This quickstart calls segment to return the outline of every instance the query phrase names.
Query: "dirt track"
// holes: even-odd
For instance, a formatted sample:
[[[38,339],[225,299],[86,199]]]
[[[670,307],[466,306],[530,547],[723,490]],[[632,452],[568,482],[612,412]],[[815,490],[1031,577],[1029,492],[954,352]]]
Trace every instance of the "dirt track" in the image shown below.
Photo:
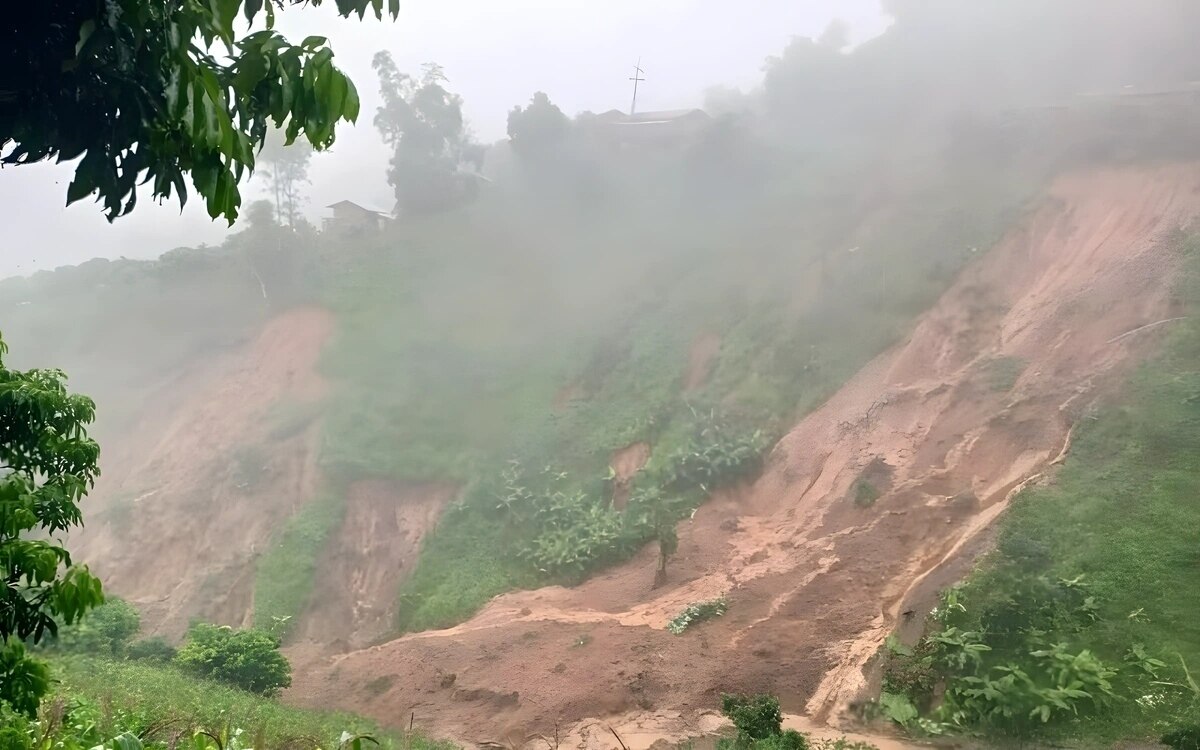
[[[777,445],[757,483],[720,492],[680,528],[680,551],[666,586],[652,590],[655,556],[649,547],[631,561],[571,590],[555,587],[500,596],[470,621],[453,629],[416,634],[300,668],[289,701],[351,709],[395,726],[407,723],[410,711],[430,730],[466,741],[525,741],[533,734],[568,726],[566,746],[616,747],[610,734],[589,730],[588,716],[638,728],[631,750],[703,728],[722,690],[771,691],[813,723],[841,725],[867,683],[868,662],[907,607],[921,605],[947,579],[1017,488],[1040,477],[1066,449],[1073,424],[1085,414],[1108,373],[1155,336],[1149,332],[1113,341],[1121,334],[1169,316],[1168,281],[1174,262],[1165,237],[1200,211],[1200,168],[1176,166],[1150,170],[1104,170],[1060,179],[1041,208],[969,269],[919,323],[909,339],[872,362]],[[727,616],[676,637],[662,627],[687,604],[722,594],[732,602]],[[860,508],[852,499],[861,476],[880,494],[873,506]]]

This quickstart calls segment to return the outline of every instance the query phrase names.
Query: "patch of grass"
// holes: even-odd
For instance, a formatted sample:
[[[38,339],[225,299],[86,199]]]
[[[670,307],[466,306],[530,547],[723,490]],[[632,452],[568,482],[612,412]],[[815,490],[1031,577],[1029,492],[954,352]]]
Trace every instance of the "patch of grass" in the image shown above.
[[[991,390],[1001,392],[1008,392],[1013,388],[1027,366],[1026,361],[1018,357],[1006,356],[988,359],[981,364],[984,381]]]
[[[386,748],[404,747],[419,750],[451,750],[452,745],[431,740],[417,733],[405,738],[384,732],[367,720],[352,715],[301,710],[218,683],[195,678],[170,667],[140,662],[125,662],[79,657],[53,659],[52,665],[58,684],[55,695],[68,703],[81,701],[102,708],[93,718],[104,736],[114,736],[125,731],[138,735],[152,727],[190,727],[219,733],[229,727],[237,728],[253,739],[253,747],[274,748],[293,746],[299,741],[318,747],[337,747],[342,732],[369,733],[377,737]],[[52,706],[59,702],[53,696],[45,705]]]
[[[880,497],[880,492],[872,483],[865,479],[861,478],[855,482],[854,489],[854,504],[861,508],[868,508],[873,506]]]
[[[324,413],[324,402],[317,400],[304,401],[288,399],[274,403],[268,412],[266,419],[270,426],[268,436],[273,440],[285,440],[298,434],[307,428]]]
[[[1003,519],[997,547],[961,588],[949,592],[938,612],[940,628],[926,639],[932,648],[919,655],[948,684],[946,708],[934,718],[945,718],[966,707],[968,719],[973,715],[967,691],[997,682],[1001,674],[1029,674],[1034,695],[1052,689],[1057,674],[1079,674],[1077,687],[1088,697],[1069,697],[1080,717],[1051,705],[1046,712],[989,723],[989,731],[1016,734],[1041,734],[1090,746],[1108,745],[1118,740],[1151,740],[1194,720],[1200,708],[1200,692],[1191,688],[1187,670],[1200,670],[1200,629],[1195,627],[1196,601],[1182,592],[1200,591],[1200,558],[1195,535],[1200,512],[1200,238],[1184,242],[1186,272],[1176,292],[1188,318],[1164,333],[1162,352],[1133,373],[1121,395],[1078,424],[1073,449],[1053,484],[1022,492]],[[950,731],[978,729],[977,723],[952,724]],[[1024,687],[1011,705],[1026,701]]]
[[[327,490],[319,495],[284,524],[257,561],[255,574],[254,621],[256,627],[270,631],[284,637],[293,618],[302,612],[311,594],[316,572],[317,558],[327,539],[340,526],[344,511],[344,498],[341,492]]]
[[[692,603],[670,621],[667,626],[667,630],[676,635],[681,635],[691,626],[723,615],[728,610],[728,602],[724,596],[714,599]]]

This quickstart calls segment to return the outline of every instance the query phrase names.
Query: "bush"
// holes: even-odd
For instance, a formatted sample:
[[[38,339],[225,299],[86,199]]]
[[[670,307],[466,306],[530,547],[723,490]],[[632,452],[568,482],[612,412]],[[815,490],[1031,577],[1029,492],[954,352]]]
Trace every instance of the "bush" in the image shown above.
[[[1179,727],[1163,735],[1161,742],[1173,750],[1200,750],[1200,724],[1194,724],[1189,726]]]
[[[105,603],[87,613],[78,622],[60,628],[55,645],[62,650],[108,656],[121,656],[125,654],[130,642],[140,629],[140,616],[136,608],[124,600],[114,597],[107,597]]]
[[[855,483],[854,496],[854,502],[856,506],[863,508],[868,508],[874,505],[880,496],[878,489],[868,481],[864,479],[860,479]]]
[[[756,740],[762,740],[781,733],[782,715],[778,699],[768,694],[750,696],[725,693],[722,697],[722,711],[732,722],[737,730],[739,744],[750,744]]]
[[[727,600],[723,596],[716,599],[692,603],[668,623],[667,630],[676,635],[680,635],[693,624],[714,618],[723,615],[728,609]]]
[[[133,642],[126,651],[129,659],[160,662],[170,662],[176,657],[177,649],[161,637],[154,637]]]
[[[196,623],[189,630],[186,642],[179,650],[174,659],[177,665],[198,675],[222,681],[254,693],[270,695],[291,684],[291,666],[279,651],[280,639],[266,632],[256,629],[239,630],[205,623]]]
[[[807,750],[809,744],[806,736],[795,730],[788,729],[755,742],[754,746],[755,750]]]

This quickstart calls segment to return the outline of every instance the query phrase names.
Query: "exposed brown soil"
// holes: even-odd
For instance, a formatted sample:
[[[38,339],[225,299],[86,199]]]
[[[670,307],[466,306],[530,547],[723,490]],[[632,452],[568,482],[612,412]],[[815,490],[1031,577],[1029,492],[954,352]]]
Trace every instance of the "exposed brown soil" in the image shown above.
[[[425,534],[434,527],[444,508],[458,493],[456,485],[438,484],[401,485],[381,480],[366,480],[353,483],[347,491],[345,514],[340,530],[326,545],[318,564],[312,600],[295,628],[298,640],[307,640],[338,650],[369,645],[394,627],[398,589],[413,569]]]
[[[706,333],[699,336],[693,341],[689,351],[689,358],[688,367],[684,381],[684,392],[692,392],[704,386],[719,353],[721,344],[721,337],[713,333]]]
[[[91,521],[74,542],[79,557],[93,566],[109,591],[133,601],[142,609],[145,628],[150,634],[179,635],[193,617],[234,625],[248,624],[253,608],[254,561],[280,523],[311,497],[316,487],[317,424],[280,439],[271,438],[270,408],[282,400],[302,404],[322,399],[326,386],[314,367],[334,324],[326,310],[301,307],[269,320],[257,339],[183,375],[145,403],[145,409],[132,433],[106,443],[102,476],[85,509]]]
[[[645,466],[651,455],[651,446],[645,442],[636,442],[613,453],[609,464],[613,473],[613,489],[612,506],[618,509],[624,509],[628,502],[634,477]]]
[[[1098,170],[1057,180],[1042,208],[972,266],[919,322],[909,339],[874,360],[776,445],[758,482],[719,492],[680,528],[680,545],[666,586],[652,588],[656,555],[653,548],[573,589],[551,587],[497,597],[475,618],[452,629],[413,634],[301,669],[287,698],[308,705],[353,709],[390,725],[404,724],[412,710],[421,725],[464,741],[528,742],[560,725],[575,747],[617,747],[588,717],[638,729],[630,750],[695,733],[726,690],[769,691],[813,725],[845,725],[868,680],[868,663],[910,603],[971,551],[1017,489],[1043,476],[1067,446],[1071,429],[1111,373],[1156,334],[1114,338],[1168,315],[1167,285],[1176,260],[1163,238],[1200,211],[1200,168],[1190,165],[1154,169]],[[663,628],[686,604],[724,594],[731,601],[727,615],[676,637]],[[852,484],[864,475],[876,477],[880,497],[868,508],[853,503]],[[999,359],[1019,364],[1012,388],[997,386],[988,365]]]
[[[586,397],[585,388],[579,383],[571,383],[557,390],[554,396],[553,401],[553,410],[556,412],[561,412],[565,410],[574,402]]]

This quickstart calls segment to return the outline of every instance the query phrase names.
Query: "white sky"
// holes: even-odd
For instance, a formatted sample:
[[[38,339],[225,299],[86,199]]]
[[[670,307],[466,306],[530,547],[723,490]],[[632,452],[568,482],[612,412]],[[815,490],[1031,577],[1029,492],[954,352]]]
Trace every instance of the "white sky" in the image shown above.
[[[324,205],[344,198],[386,209],[393,203],[385,175],[388,156],[371,123],[379,98],[370,60],[379,49],[389,49],[402,70],[417,72],[422,62],[435,61],[445,67],[450,89],[463,96],[466,115],[477,136],[487,143],[504,137],[507,111],[541,89],[567,114],[629,107],[632,67],[640,56],[647,81],[639,85],[639,109],[666,109],[701,105],[705,90],[716,85],[750,89],[760,82],[764,58],[780,52],[792,36],[817,36],[835,17],[850,23],[852,44],[880,33],[888,25],[877,0],[435,0],[404,0],[398,21],[339,19],[330,0],[322,8],[289,8],[280,14],[279,29],[295,41],[311,33],[329,37],[338,63],[357,83],[363,104],[357,127],[340,127],[333,151],[313,157],[308,213],[316,218]],[[155,206],[145,197],[133,213],[109,226],[96,204],[80,203],[63,209],[71,165],[37,164],[0,171],[0,198],[6,226],[0,249],[0,276],[23,274],[98,257],[153,257],[175,246],[220,243],[226,226],[209,221],[195,196],[181,216],[177,203]],[[246,203],[261,194],[254,183],[242,187]]]

